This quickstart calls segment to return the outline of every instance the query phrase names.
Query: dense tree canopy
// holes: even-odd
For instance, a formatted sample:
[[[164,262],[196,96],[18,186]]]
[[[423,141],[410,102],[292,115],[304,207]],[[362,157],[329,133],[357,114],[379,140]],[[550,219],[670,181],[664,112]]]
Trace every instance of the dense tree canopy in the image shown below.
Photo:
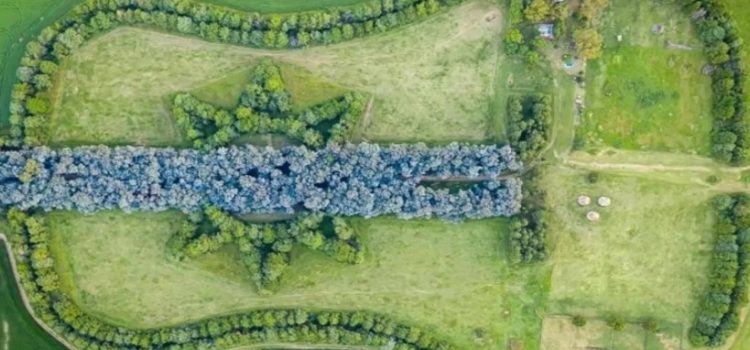
[[[404,218],[423,217],[438,217],[450,220],[513,215],[519,208],[521,182],[517,179],[497,180],[500,175],[519,170],[521,165],[509,147],[452,144],[444,147],[430,148],[423,145],[393,145],[386,147],[366,143],[357,145],[332,145],[317,151],[302,147],[289,147],[281,149],[246,147],[223,148],[207,153],[191,150],[156,149],[132,147],[107,148],[102,146],[55,150],[44,148],[0,152],[0,206],[17,206],[23,209],[36,208],[47,210],[68,209],[86,212],[109,209],[132,211],[176,209],[195,212],[208,204],[232,213],[254,213],[293,212],[301,209],[335,215],[370,217],[391,214]],[[436,189],[419,185],[423,177],[434,179],[458,178],[478,182],[472,188],[452,193],[446,189]]]
[[[740,314],[742,307],[748,302],[748,275],[750,264],[750,196],[743,194],[725,195],[715,198],[715,205],[717,213],[716,236],[714,247],[712,268],[708,290],[696,318],[694,325],[689,334],[690,341],[696,346],[718,346],[723,344],[729,336],[738,329],[740,322]]]

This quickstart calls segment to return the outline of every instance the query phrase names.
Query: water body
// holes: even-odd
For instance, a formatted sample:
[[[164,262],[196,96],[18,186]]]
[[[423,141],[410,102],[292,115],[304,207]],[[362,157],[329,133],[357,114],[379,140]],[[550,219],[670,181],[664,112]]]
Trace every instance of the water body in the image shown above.
[[[63,350],[67,349],[41,328],[36,323],[27,311],[23,304],[13,276],[8,253],[4,245],[0,242],[0,350]]]

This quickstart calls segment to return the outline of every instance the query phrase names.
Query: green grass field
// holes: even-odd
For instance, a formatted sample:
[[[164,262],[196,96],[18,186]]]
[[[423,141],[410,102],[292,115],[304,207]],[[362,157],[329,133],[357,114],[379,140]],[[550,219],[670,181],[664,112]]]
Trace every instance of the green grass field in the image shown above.
[[[321,79],[305,69],[291,64],[280,64],[281,72],[287,89],[293,97],[293,112],[300,112],[309,107],[342,95],[346,93],[346,89],[334,83]],[[241,94],[245,87],[249,82],[249,75],[252,68],[241,68],[217,80],[209,82],[191,91],[200,99],[228,109],[236,108]]]
[[[550,296],[550,312],[603,317],[618,315],[630,320],[652,317],[666,323],[676,323],[686,327],[690,325],[707,281],[708,266],[713,245],[713,216],[709,200],[715,193],[694,184],[682,185],[654,179],[648,173],[641,177],[601,173],[599,182],[592,184],[586,181],[586,172],[556,166],[545,177],[545,185],[549,193],[548,204],[551,210],[553,252],[551,262],[554,266]],[[607,208],[600,208],[594,204],[584,208],[578,206],[576,200],[579,195],[587,195],[592,197],[609,196],[613,204]],[[593,223],[586,220],[585,215],[592,209],[601,213],[601,220]]]
[[[26,43],[45,27],[52,23],[68,11],[81,0],[1,0],[0,6],[0,129],[8,125],[10,94],[12,87],[16,80],[16,69],[25,51]]]
[[[53,248],[65,287],[86,310],[117,323],[135,327],[145,327],[173,324],[260,307],[297,306],[316,308],[367,309],[385,313],[401,320],[430,328],[454,342],[462,349],[505,349],[510,338],[523,342],[528,349],[537,348],[542,319],[538,316],[544,308],[549,282],[549,269],[543,266],[520,269],[508,266],[505,254],[505,222],[501,220],[472,221],[458,225],[433,221],[404,221],[386,218],[355,221],[355,225],[367,250],[368,257],[364,264],[355,266],[337,263],[320,253],[299,248],[294,251],[293,263],[284,276],[276,294],[266,296],[255,293],[237,256],[236,248],[228,248],[198,260],[185,263],[174,263],[166,258],[164,244],[182,217],[176,213],[126,215],[115,211],[89,216],[58,211],[49,215],[53,236]]]
[[[588,75],[587,96],[587,107],[580,132],[590,146],[604,145],[622,149],[694,153],[705,155],[710,154],[711,106],[710,78],[699,73],[705,61],[702,51],[687,52],[671,51],[660,48],[651,48],[622,46],[608,50],[601,59],[590,64]]]
[[[23,304],[12,272],[8,253],[3,243],[0,242],[0,349],[7,350],[35,350],[39,349],[60,350],[67,349],[59,343],[36,324],[27,311]]]
[[[63,145],[90,143],[162,145],[178,145],[184,142],[168,111],[167,97],[176,92],[196,89],[209,81],[228,79],[230,83],[237,83],[229,76],[250,66],[261,57],[271,57],[278,61],[304,68],[321,81],[335,82],[342,88],[366,92],[375,98],[372,110],[364,117],[362,138],[377,141],[478,141],[500,137],[489,127],[491,116],[489,109],[495,93],[493,85],[497,61],[497,36],[500,30],[499,9],[491,1],[472,1],[420,23],[380,35],[333,46],[294,51],[265,51],[205,42],[201,40],[134,28],[119,28],[90,41],[64,63],[58,79],[51,126],[54,144]],[[311,93],[306,98],[320,98]]]
[[[251,11],[275,13],[294,12],[300,11],[319,10],[334,7],[343,7],[370,1],[368,0],[317,0],[313,1],[307,0],[220,0],[204,0],[204,2],[230,7],[246,11]]]
[[[701,45],[687,16],[674,16],[683,10],[672,1],[658,2],[613,2],[601,26],[605,39],[605,52],[602,58],[591,62],[587,70],[586,107],[579,134],[589,147],[609,146],[622,149],[690,153],[705,155],[710,154],[711,106],[711,79],[700,72],[706,62]],[[663,25],[664,34],[655,34],[651,29],[656,25]],[[688,50],[669,47],[668,43],[686,45]],[[616,41],[617,35],[622,35],[622,42]]]

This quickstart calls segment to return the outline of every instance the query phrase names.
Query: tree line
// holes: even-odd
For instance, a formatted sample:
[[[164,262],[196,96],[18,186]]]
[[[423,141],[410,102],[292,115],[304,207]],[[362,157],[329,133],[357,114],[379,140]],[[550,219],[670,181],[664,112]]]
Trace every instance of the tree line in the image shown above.
[[[547,225],[546,194],[539,184],[542,169],[536,167],[529,171],[524,177],[523,196],[520,212],[511,218],[509,229],[509,255],[512,263],[530,263],[542,261],[546,259],[548,254],[546,242]]]
[[[178,326],[148,329],[133,329],[112,324],[82,310],[59,286],[59,280],[49,248],[49,235],[42,216],[34,215],[14,209],[8,211],[9,235],[16,259],[21,286],[28,297],[35,314],[57,333],[80,350],[126,350],[149,349],[189,350],[233,348],[241,346],[277,342],[290,342],[306,344],[331,344],[386,347],[401,350],[449,350],[455,348],[429,331],[397,322],[382,315],[367,311],[339,311],[309,310],[300,308],[258,310],[226,316],[221,316]]]
[[[747,157],[747,149],[750,145],[750,137],[745,114],[745,96],[744,85],[746,77],[742,61],[742,51],[743,43],[738,29],[725,5],[719,1],[713,0],[684,0],[691,15],[696,21],[700,37],[705,45],[705,51],[711,64],[713,96],[713,128],[712,132],[713,154],[719,160],[734,164],[744,163]]]
[[[247,223],[215,207],[207,207],[201,215],[194,215],[182,225],[181,229],[168,240],[167,247],[169,256],[179,261],[196,257],[215,251],[228,244],[237,244],[242,255],[242,261],[247,269],[257,289],[267,291],[278,282],[291,260],[291,253],[294,245],[299,243],[311,249],[322,251],[339,262],[351,264],[358,264],[364,262],[364,251],[354,230],[343,217],[329,217],[318,214],[302,214],[291,220],[271,223]]]
[[[689,333],[689,338],[692,344],[698,346],[721,346],[730,335],[736,331],[741,323],[740,315],[742,307],[748,302],[748,268],[750,264],[750,196],[746,194],[735,194],[733,195],[723,195],[715,199],[714,204],[717,213],[716,234],[712,259],[712,264],[708,290],[698,311],[694,324]]]
[[[207,150],[227,145],[243,134],[274,133],[284,134],[310,147],[321,147],[325,142],[338,143],[344,142],[354,129],[365,108],[365,96],[359,93],[351,92],[317,105],[297,114],[291,113],[292,95],[287,91],[279,68],[270,61],[262,61],[250,74],[250,84],[244,89],[236,109],[229,111],[199,100],[189,93],[179,93],[172,98],[172,112],[177,122],[181,126],[194,148]]]
[[[42,31],[35,40],[29,42],[17,72],[18,81],[14,86],[10,105],[11,115],[11,127],[10,138],[5,145],[11,147],[45,145],[49,139],[48,116],[51,111],[50,90],[55,72],[63,59],[74,52],[93,36],[121,25],[142,25],[178,33],[198,36],[206,40],[262,48],[299,48],[311,45],[326,45],[385,31],[398,26],[420,20],[444,7],[458,3],[463,0],[374,0],[343,8],[283,14],[271,14],[249,13],[190,0],[86,0],[64,17]]]
[[[435,217],[447,220],[457,220],[512,215],[519,210],[521,195],[521,181],[514,177],[499,178],[522,168],[509,146],[454,144],[430,149],[423,144],[382,146],[363,143],[355,145],[331,145],[315,151],[303,146],[278,149],[248,146],[216,149],[210,152],[156,148],[91,146],[68,149],[35,148],[0,152],[0,207],[16,206],[22,209],[96,211],[114,209],[129,211],[158,211],[170,209],[194,212],[211,205],[234,214],[259,213],[289,213],[307,211],[337,216],[368,216],[395,215],[401,218]],[[419,185],[424,177],[438,180],[458,177],[479,180],[475,186],[455,192]]]
[[[508,133],[511,145],[517,153],[522,161],[528,162],[538,157],[545,147],[546,147],[550,137],[552,118],[552,97],[548,95],[511,95],[507,101],[507,112],[509,129]]]

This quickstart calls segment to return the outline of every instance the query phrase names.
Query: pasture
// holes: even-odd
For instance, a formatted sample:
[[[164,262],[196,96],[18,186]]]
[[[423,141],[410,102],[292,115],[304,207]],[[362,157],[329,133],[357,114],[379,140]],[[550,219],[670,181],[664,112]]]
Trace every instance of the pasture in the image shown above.
[[[701,44],[687,15],[675,16],[683,11],[674,1],[658,2],[613,2],[603,20],[601,26],[605,42],[604,56],[588,65],[586,76],[586,105],[579,134],[589,148],[599,148],[605,146],[631,150],[658,151],[697,154],[706,156],[710,154],[711,108],[711,79],[700,72],[706,63]],[[623,40],[617,41],[618,34]]]
[[[0,350],[35,350],[39,349],[60,350],[67,349],[59,343],[36,324],[23,305],[21,297],[18,291],[16,281],[13,275],[9,258],[4,242],[0,242]]]
[[[210,81],[240,84],[236,74],[244,67],[251,67],[260,57],[270,57],[279,62],[301,67],[305,76],[314,76],[320,81],[333,82],[342,89],[362,91],[374,97],[373,108],[363,118],[363,139],[386,142],[425,141],[437,143],[453,141],[479,141],[503,138],[490,126],[490,107],[495,95],[494,85],[497,60],[497,36],[501,28],[500,12],[494,3],[487,1],[471,1],[445,13],[434,16],[423,22],[379,35],[332,46],[293,51],[264,51],[220,44],[142,29],[122,27],[95,38],[64,62],[58,77],[51,125],[53,145],[101,144],[182,145],[183,139],[170,114],[166,99],[175,92],[195,90]],[[321,98],[311,93],[303,93],[300,100]]]
[[[549,312],[553,314],[581,315],[604,318],[618,316],[632,321],[650,317],[665,323],[676,323],[686,328],[691,324],[699,300],[706,286],[709,263],[713,246],[713,216],[710,200],[715,193],[692,184],[676,184],[658,179],[648,174],[625,176],[613,173],[600,173],[596,183],[589,181],[587,172],[563,167],[554,167],[546,174],[544,183],[548,193],[548,205],[551,210],[551,241],[554,251],[551,260],[553,267]],[[594,203],[581,208],[576,202],[579,195],[587,195],[594,199]],[[595,200],[600,196],[611,197],[612,206],[604,208],[597,205]],[[599,221],[591,222],[586,219],[586,213],[593,210],[602,214]]]
[[[63,15],[79,2],[79,0],[25,0],[21,1],[5,0],[0,2],[0,107],[0,131],[8,124],[10,95],[12,87],[16,80],[16,69],[25,51],[27,42],[38,34],[41,30]]]
[[[321,253],[295,247],[293,261],[274,295],[258,295],[250,284],[235,247],[226,248],[209,256],[185,263],[176,263],[167,259],[164,244],[183,217],[177,213],[125,214],[117,212],[106,212],[89,216],[66,212],[55,212],[48,216],[54,240],[53,251],[66,287],[85,310],[115,323],[135,327],[149,327],[174,324],[260,307],[291,306],[374,310],[436,331],[464,349],[505,349],[510,338],[524,343],[527,348],[537,348],[542,323],[538,315],[544,308],[550,270],[544,266],[519,269],[507,265],[505,250],[505,220],[470,221],[459,225],[434,221],[403,221],[386,218],[354,221],[367,252],[366,263],[354,266],[336,263]]]

